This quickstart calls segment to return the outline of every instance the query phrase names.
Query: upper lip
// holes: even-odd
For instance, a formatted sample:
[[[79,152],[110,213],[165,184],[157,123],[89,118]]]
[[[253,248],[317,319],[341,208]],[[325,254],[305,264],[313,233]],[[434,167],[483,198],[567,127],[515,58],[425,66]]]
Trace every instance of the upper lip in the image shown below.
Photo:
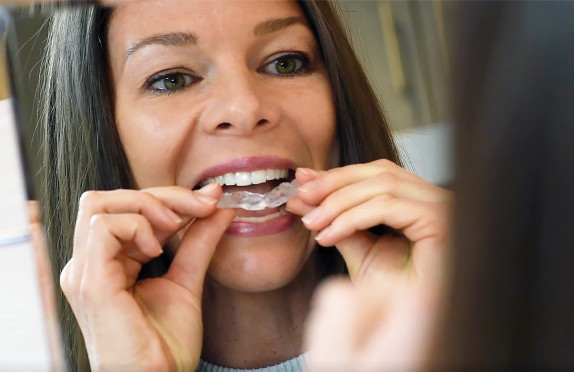
[[[289,169],[293,170],[297,167],[294,162],[288,159],[275,156],[254,156],[250,157],[241,157],[232,159],[219,163],[204,170],[197,176],[193,183],[194,187],[202,181],[208,178],[222,175],[226,173],[235,172],[245,172],[271,168],[276,169]]]

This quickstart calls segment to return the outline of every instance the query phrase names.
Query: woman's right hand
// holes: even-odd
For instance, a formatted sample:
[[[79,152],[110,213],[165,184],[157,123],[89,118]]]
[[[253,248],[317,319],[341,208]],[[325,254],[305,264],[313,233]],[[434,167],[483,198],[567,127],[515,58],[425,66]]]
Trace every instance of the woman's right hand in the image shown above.
[[[205,274],[217,244],[234,216],[233,210],[216,208],[216,203],[221,195],[221,188],[214,183],[197,191],[193,191],[180,187],[161,187],[139,191],[133,190],[93,191],[85,193],[81,198],[74,239],[73,256],[63,270],[61,276],[61,286],[78,320],[86,345],[92,369],[96,371],[111,370],[193,370],[199,361],[202,343],[201,299]],[[161,277],[137,281],[142,265],[162,253],[162,246],[177,233],[181,240],[167,273]]]

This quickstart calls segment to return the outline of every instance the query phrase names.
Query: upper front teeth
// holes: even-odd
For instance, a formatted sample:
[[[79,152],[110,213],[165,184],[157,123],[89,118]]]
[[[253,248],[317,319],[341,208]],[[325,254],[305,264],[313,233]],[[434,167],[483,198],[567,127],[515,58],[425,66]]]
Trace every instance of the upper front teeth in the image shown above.
[[[287,178],[288,169],[265,169],[263,170],[259,170],[248,172],[231,172],[216,177],[208,178],[201,182],[201,186],[216,182],[223,186],[224,185],[230,186],[234,185],[241,186],[247,186],[253,184],[260,184],[270,180]]]

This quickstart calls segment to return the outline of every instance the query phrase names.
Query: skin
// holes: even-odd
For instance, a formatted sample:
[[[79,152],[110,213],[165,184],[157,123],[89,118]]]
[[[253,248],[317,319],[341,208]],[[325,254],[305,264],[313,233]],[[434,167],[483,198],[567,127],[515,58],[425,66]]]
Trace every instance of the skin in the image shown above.
[[[299,170],[298,175],[304,185],[300,188],[298,197],[289,202],[292,210],[297,205],[304,214],[303,220],[308,228],[321,231],[315,239],[323,245],[335,245],[344,257],[350,272],[350,280],[336,279],[323,284],[315,297],[313,309],[306,327],[305,338],[306,350],[312,350],[308,362],[309,371],[316,372],[331,370],[364,372],[386,370],[404,370],[408,371],[424,369],[437,321],[439,317],[445,268],[444,258],[449,245],[448,227],[451,201],[450,193],[428,183],[385,159],[367,164],[349,166],[322,172],[304,169]],[[376,237],[364,230],[378,224],[385,224],[395,229],[397,233]],[[300,205],[301,200],[316,207]]]
[[[112,80],[115,87],[117,127],[139,188],[173,185],[191,188],[205,169],[230,159],[253,156],[272,156],[288,159],[298,166],[320,169],[327,168],[335,131],[335,118],[329,82],[312,33],[306,25],[298,23],[273,32],[254,34],[256,27],[265,21],[291,17],[305,18],[294,2],[226,2],[221,4],[199,1],[179,3],[175,7],[172,2],[135,4],[117,8],[111,20],[109,32],[109,50]],[[309,244],[311,234],[299,224],[284,233],[270,237],[244,238],[224,236],[213,259],[209,274],[220,285],[242,291],[276,290],[292,281],[309,257],[313,244]],[[142,91],[145,79],[163,71],[181,72],[198,81],[169,95]],[[171,32],[193,32],[197,42],[181,46],[149,45],[136,50],[126,59],[126,50],[149,36]],[[312,62],[295,76],[281,76],[268,64],[281,55],[293,51],[303,51]],[[216,23],[208,16],[215,6],[219,7]],[[253,246],[273,246],[273,250],[253,250]],[[158,17],[170,19],[169,26],[164,22],[153,22]]]
[[[235,368],[256,368],[278,363],[301,353],[305,319],[317,280],[312,264],[315,240],[325,246],[334,245],[343,255],[355,284],[387,281],[389,273],[410,278],[423,278],[441,270],[437,264],[446,243],[449,194],[386,160],[332,169],[335,123],[331,89],[312,34],[303,21],[263,32],[253,32],[262,22],[285,17],[304,17],[294,1],[235,2],[189,1],[179,3],[152,2],[120,4],[113,12],[108,33],[110,76],[114,90],[116,125],[140,190],[122,190],[86,193],[81,199],[76,228],[73,257],[62,273],[61,285],[79,321],[93,370],[116,370],[120,367],[153,370],[194,369],[201,355],[208,361]],[[202,170],[233,158],[264,155],[289,159],[297,168],[296,177],[302,185],[297,196],[288,202],[287,210],[304,217],[284,232],[268,236],[247,237],[225,234],[235,211],[215,208],[222,189],[215,185],[192,191]],[[157,256],[169,240],[173,262],[166,276],[137,282],[141,265]],[[292,51],[304,52],[311,63],[294,76],[280,76],[270,63],[279,56]],[[149,79],[163,71],[182,73],[188,86],[168,94],[150,90]],[[140,44],[147,37],[168,32],[192,32],[196,41],[180,45]],[[377,237],[365,230],[383,223],[397,230],[397,235]],[[312,348],[322,339],[314,337],[308,346]]]

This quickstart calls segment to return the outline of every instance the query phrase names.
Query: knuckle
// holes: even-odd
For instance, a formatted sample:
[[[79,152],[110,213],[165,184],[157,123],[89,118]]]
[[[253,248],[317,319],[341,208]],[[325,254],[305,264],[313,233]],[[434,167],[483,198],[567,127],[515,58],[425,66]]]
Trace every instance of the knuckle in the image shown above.
[[[90,230],[103,230],[108,228],[109,226],[109,222],[106,214],[96,214],[92,216],[91,215],[89,222],[89,226]]]
[[[65,295],[69,294],[71,291],[71,287],[69,279],[69,276],[63,272],[62,273],[60,276],[59,283],[62,290]]]
[[[72,261],[71,261],[66,264],[60,275],[59,282],[61,288],[64,294],[67,296],[71,295],[74,291],[76,287],[73,282],[71,273],[72,269]]]
[[[374,199],[374,200],[379,207],[390,207],[397,199],[391,195],[387,193],[383,193],[379,195],[377,195]]]
[[[85,208],[89,208],[93,206],[98,203],[99,199],[99,196],[100,192],[98,191],[91,190],[89,191],[85,191],[81,196],[79,202],[80,208],[85,209]]]
[[[376,175],[377,180],[381,183],[380,184],[386,189],[393,189],[399,185],[401,181],[400,178],[396,175],[392,173],[388,172],[382,172]]]
[[[323,212],[324,215],[331,216],[337,213],[338,210],[337,205],[338,207],[337,196],[333,194],[332,194],[328,196],[321,202],[321,208]]]
[[[136,196],[135,201],[139,203],[151,203],[156,201],[157,199],[155,195],[147,191],[136,191],[135,196]]]
[[[374,161],[373,164],[383,169],[389,169],[397,166],[395,163],[388,159],[384,158],[385,159],[379,159]]]

